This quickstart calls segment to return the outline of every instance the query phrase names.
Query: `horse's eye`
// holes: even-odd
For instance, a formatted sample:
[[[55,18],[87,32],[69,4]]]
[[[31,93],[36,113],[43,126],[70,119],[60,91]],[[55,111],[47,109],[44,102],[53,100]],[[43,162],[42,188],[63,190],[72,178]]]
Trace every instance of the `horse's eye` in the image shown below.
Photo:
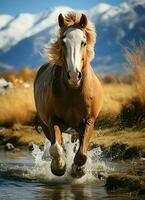
[[[85,47],[86,46],[86,42],[82,41],[81,44],[82,47]]]

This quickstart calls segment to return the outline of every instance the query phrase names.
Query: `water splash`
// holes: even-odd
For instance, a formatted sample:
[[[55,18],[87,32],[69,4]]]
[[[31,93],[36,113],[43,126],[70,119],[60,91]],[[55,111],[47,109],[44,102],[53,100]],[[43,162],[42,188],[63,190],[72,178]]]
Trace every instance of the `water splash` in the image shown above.
[[[110,168],[108,164],[104,160],[103,161],[101,148],[99,147],[93,149],[88,152],[88,157],[86,165],[86,173],[82,178],[76,179],[71,177],[71,168],[75,154],[77,150],[79,145],[79,144],[78,140],[76,143],[71,143],[71,139],[69,134],[63,134],[64,142],[64,146],[66,158],[66,164],[67,168],[65,173],[62,177],[58,177],[52,174],[50,168],[51,161],[51,157],[49,153],[50,143],[46,138],[44,145],[44,150],[40,150],[38,146],[34,144],[32,154],[34,158],[34,167],[29,170],[29,177],[33,178],[38,179],[44,182],[44,181],[50,184],[69,183],[78,183],[93,182],[100,178],[106,177],[109,171],[113,170],[114,169]]]

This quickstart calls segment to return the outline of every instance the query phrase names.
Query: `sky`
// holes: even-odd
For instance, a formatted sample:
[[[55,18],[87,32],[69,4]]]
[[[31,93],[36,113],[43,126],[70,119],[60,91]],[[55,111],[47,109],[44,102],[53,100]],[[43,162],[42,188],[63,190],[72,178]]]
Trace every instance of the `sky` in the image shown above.
[[[74,9],[86,10],[94,6],[98,3],[108,3],[113,5],[117,5],[123,2],[125,2],[125,0],[103,0],[105,1],[97,0],[58,0],[0,0],[0,14],[7,14],[14,15],[14,16],[20,13],[25,13],[23,12],[30,13],[37,13],[48,9],[57,6],[68,6],[73,8]]]

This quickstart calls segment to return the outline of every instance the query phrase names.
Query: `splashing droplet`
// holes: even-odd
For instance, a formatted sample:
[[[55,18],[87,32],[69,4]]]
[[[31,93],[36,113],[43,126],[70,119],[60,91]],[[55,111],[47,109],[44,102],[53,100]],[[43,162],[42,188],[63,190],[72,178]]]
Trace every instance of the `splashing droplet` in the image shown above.
[[[50,167],[51,161],[52,160],[50,155],[49,153],[50,143],[46,138],[44,145],[44,150],[40,150],[38,146],[34,144],[32,154],[34,158],[34,167],[29,170],[29,175],[33,178],[34,178],[45,181],[48,183],[62,183],[60,182],[67,183],[77,183],[92,182],[98,180],[98,178],[102,178],[107,176],[108,172],[112,170],[102,158],[102,151],[100,147],[95,148],[89,151],[88,152],[88,157],[86,165],[86,174],[82,177],[78,179],[74,179],[71,175],[71,169],[73,162],[74,157],[77,150],[79,146],[79,142],[77,140],[75,143],[71,143],[71,139],[70,135],[66,134],[63,134],[64,142],[64,147],[66,159],[66,164],[67,168],[65,173],[62,177],[58,177],[52,174],[51,171]]]

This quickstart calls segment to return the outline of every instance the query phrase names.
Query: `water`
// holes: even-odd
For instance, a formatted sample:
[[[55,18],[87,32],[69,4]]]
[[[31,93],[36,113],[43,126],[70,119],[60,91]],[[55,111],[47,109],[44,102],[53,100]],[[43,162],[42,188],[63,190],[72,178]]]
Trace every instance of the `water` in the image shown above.
[[[123,191],[118,193],[119,192],[112,192],[108,193],[104,186],[105,183],[103,179],[110,171],[115,170],[116,166],[119,167],[119,163],[115,164],[106,160],[102,157],[102,153],[100,148],[96,148],[90,151],[89,151],[85,177],[84,175],[81,179],[75,179],[71,177],[71,165],[75,154],[74,150],[78,148],[78,143],[72,144],[71,145],[69,136],[65,136],[65,145],[67,160],[66,158],[67,168],[65,175],[61,177],[57,177],[53,175],[50,171],[50,166],[51,158],[48,151],[50,144],[46,139],[44,146],[44,151],[40,150],[38,146],[34,144],[34,149],[32,153],[23,151],[14,153],[8,152],[0,152],[0,200],[39,200],[37,199],[44,200],[81,200],[85,199],[86,200],[93,200],[100,199],[105,200],[109,199],[120,200],[129,200],[129,194]],[[102,180],[98,179],[99,176]]]

